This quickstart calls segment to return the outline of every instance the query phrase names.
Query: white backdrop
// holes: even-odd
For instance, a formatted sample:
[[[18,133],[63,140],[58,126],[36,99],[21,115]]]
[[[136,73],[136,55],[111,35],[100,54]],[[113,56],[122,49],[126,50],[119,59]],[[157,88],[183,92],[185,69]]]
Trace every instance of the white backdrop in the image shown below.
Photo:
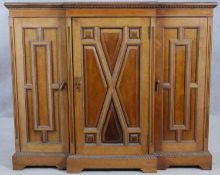
[[[11,82],[11,78],[10,55],[9,40],[8,25],[8,10],[3,6],[4,2],[59,2],[74,1],[72,0],[34,0],[36,1],[28,0],[0,0],[0,117],[12,117],[13,115],[12,97]],[[211,94],[211,114],[213,115],[220,116],[220,0],[216,0],[219,2],[219,6],[215,10],[214,22],[213,41],[213,50],[212,71]],[[177,0],[180,1],[187,1],[185,0]],[[139,2],[144,0],[138,0]],[[208,0],[204,0],[207,2]],[[122,0],[125,1],[127,0]],[[175,2],[172,0],[171,1]]]

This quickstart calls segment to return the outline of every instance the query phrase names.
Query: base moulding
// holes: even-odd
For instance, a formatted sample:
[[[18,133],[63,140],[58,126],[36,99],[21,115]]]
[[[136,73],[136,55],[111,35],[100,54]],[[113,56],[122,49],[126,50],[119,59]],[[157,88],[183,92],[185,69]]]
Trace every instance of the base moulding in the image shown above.
[[[63,153],[34,153],[26,152],[28,153],[20,152],[16,152],[13,156],[12,160],[13,162],[13,170],[21,170],[28,166],[54,166],[60,169],[67,169],[67,173],[80,173],[84,169],[141,169],[145,173],[155,173],[159,170],[164,170],[171,166],[198,166],[204,170],[212,170],[212,155],[208,152],[199,152],[165,153],[164,152],[147,155],[101,155],[70,155]]]

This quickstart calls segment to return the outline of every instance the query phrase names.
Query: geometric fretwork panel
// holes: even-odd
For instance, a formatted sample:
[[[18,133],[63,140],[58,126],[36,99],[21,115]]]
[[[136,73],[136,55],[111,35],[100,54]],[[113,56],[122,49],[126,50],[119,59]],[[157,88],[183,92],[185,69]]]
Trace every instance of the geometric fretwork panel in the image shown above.
[[[50,50],[51,50],[50,42],[46,41],[35,41],[31,42],[31,49],[32,57],[31,57],[33,81],[33,100],[34,104],[35,104],[33,109],[34,125],[34,129],[38,131],[47,130],[53,130],[54,126],[53,117],[50,109],[52,108],[52,103],[51,82],[51,54]]]
[[[85,86],[84,90],[85,102],[85,110],[86,108],[85,115],[85,126],[91,128],[95,128],[97,125],[100,116],[107,91],[107,84],[102,71],[100,63],[98,54],[97,53],[97,49],[93,46],[84,46],[83,50],[84,54],[83,62],[84,68],[84,80]],[[94,81],[95,83],[96,81],[95,86],[94,85]]]
[[[83,33],[82,45],[83,53],[83,79],[84,91],[83,98],[85,108],[84,117],[84,127],[89,131],[86,131],[85,142],[109,144],[123,144],[125,141],[125,134],[126,136],[127,142],[134,143],[140,143],[140,56],[141,49],[140,44],[140,33],[141,29],[140,27],[128,28],[108,28],[90,27],[88,28],[80,28]],[[136,131],[134,135],[129,135],[126,128],[132,128]],[[93,135],[87,133],[91,131],[96,134],[96,141],[93,142]],[[91,38],[95,38],[95,40],[85,40]],[[128,40],[133,43],[129,45]]]
[[[173,104],[170,113],[170,122],[169,120],[171,130],[184,130],[188,129],[189,123],[189,113],[187,113],[189,106],[190,102],[189,104],[190,77],[190,73],[191,45],[191,40],[170,40],[170,70],[172,77],[170,77],[170,82],[166,85],[171,85],[169,86],[174,88],[171,91],[170,103]]]
[[[198,87],[197,78],[197,61],[198,53],[193,52],[198,45],[197,41],[199,32],[197,28],[190,28],[190,29],[179,27],[181,28],[164,28],[164,46],[163,73],[163,82],[162,86],[163,90],[163,140],[170,141],[175,141],[180,142],[186,140],[190,141],[195,140],[195,127],[194,129],[196,118],[195,105],[196,99],[196,92]]]
[[[111,73],[113,73],[114,68],[118,57],[118,54],[120,50],[122,42],[122,29],[101,29],[101,43],[106,59],[107,62]]]
[[[139,125],[139,108],[140,96],[139,91],[140,87],[139,77],[140,79],[140,71],[139,73],[140,67],[139,46],[128,46],[126,50],[126,52],[118,81],[117,87],[117,91],[120,99],[121,104],[123,108],[125,117],[127,122],[128,127],[138,127]],[[127,78],[127,77],[129,77],[129,82]]]
[[[123,143],[123,133],[120,122],[118,118],[118,116],[113,102],[111,102],[109,108],[106,118],[105,122],[104,123],[102,134],[102,142],[105,143]]]
[[[61,142],[60,133],[60,114],[59,103],[60,99],[58,90],[59,86],[59,64],[58,60],[59,56],[57,52],[57,32],[58,32],[57,28],[23,28],[23,46],[24,50],[25,84],[24,84],[26,95],[26,106],[28,126],[27,125],[28,132],[28,136],[27,141],[30,142],[57,143]]]

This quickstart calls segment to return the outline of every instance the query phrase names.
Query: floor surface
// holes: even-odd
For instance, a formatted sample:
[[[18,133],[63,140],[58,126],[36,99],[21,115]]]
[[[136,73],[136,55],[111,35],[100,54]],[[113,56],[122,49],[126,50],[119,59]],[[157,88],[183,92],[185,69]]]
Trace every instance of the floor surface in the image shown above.
[[[14,146],[14,137],[13,118],[5,118],[1,117],[0,120],[0,175],[61,175],[66,174],[65,170],[62,171],[55,168],[27,168],[21,171],[13,171],[12,168],[11,157],[13,154],[15,149]],[[213,156],[213,170],[209,171],[201,170],[198,168],[171,168],[162,171],[158,171],[158,175],[220,175],[220,130],[219,132],[220,126],[220,117],[215,116],[211,116],[210,129],[209,149]],[[143,175],[142,171],[84,171],[80,174],[87,175],[101,175],[105,174],[112,175]]]

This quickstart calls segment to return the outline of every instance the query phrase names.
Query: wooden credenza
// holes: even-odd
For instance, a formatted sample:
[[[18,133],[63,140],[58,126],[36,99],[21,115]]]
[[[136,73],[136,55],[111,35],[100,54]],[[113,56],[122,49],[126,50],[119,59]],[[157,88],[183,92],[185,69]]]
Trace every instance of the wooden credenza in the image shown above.
[[[212,157],[208,150],[208,138],[210,79],[210,70],[213,8],[218,4],[213,2],[207,3],[189,3],[134,2],[132,3],[6,3],[5,5],[9,10],[9,20],[11,39],[11,49],[13,84],[16,152],[13,157],[13,163],[14,169],[22,169],[26,166],[55,166],[61,169],[66,167],[68,172],[79,172],[83,169],[117,168],[141,169],[145,172],[154,172],[158,169],[165,169],[170,166],[199,166],[203,169],[211,169],[212,163]]]

